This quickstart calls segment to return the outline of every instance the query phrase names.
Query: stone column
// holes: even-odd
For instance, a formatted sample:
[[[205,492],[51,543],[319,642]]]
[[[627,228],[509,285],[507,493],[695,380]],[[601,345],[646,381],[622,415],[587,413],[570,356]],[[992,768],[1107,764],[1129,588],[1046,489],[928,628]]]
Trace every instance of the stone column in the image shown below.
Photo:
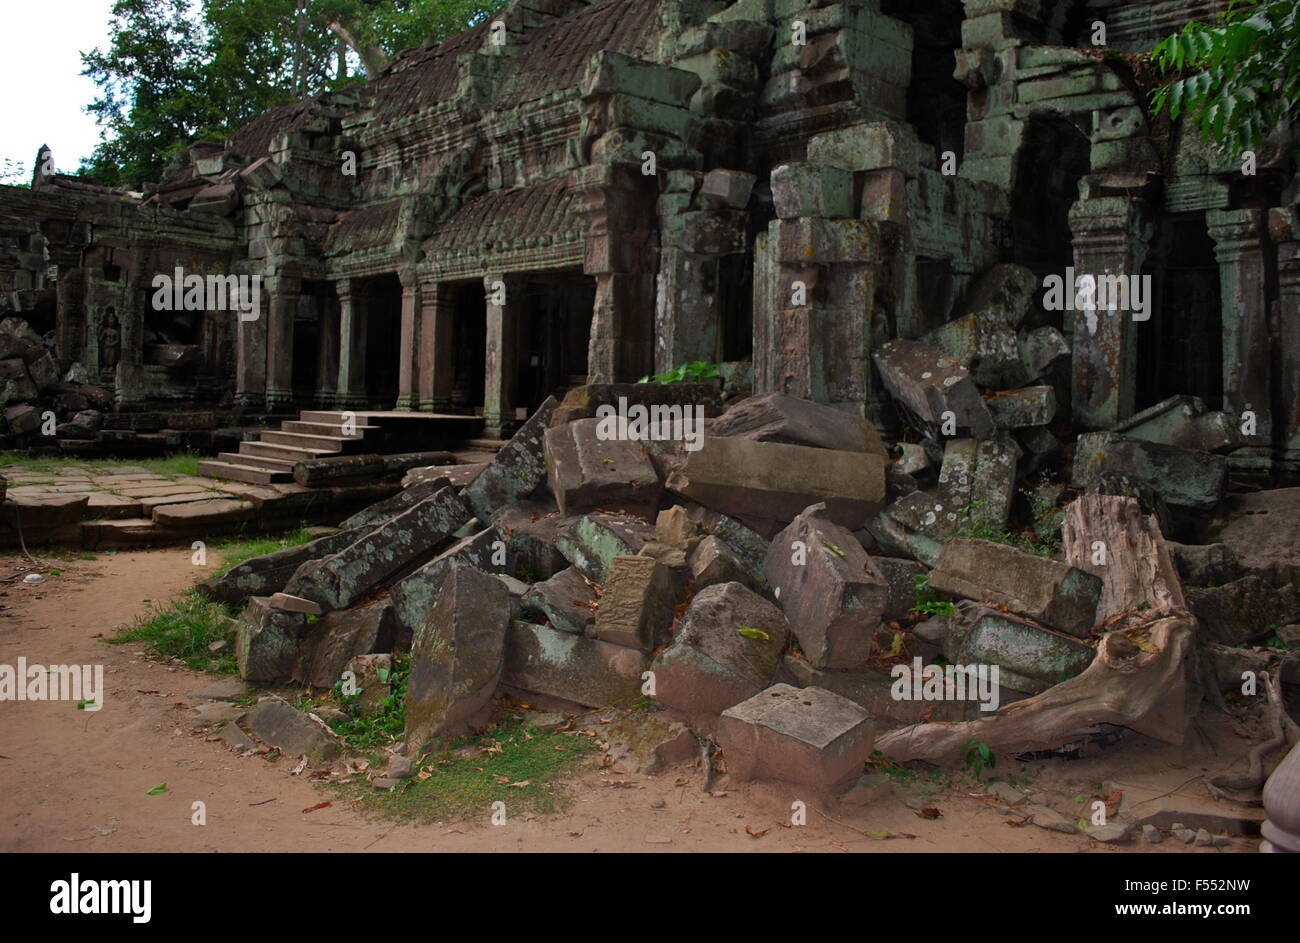
[[[365,387],[365,299],[355,279],[344,279],[337,283],[340,314],[340,336],[338,381],[335,399],[335,406],[344,410],[368,406]]]
[[[503,436],[516,425],[515,406],[515,392],[518,369],[518,295],[522,288],[520,280],[488,275],[484,280],[486,299],[486,321],[484,415],[485,425],[489,433]]]
[[[1248,409],[1255,417],[1255,435],[1242,437],[1251,451],[1234,458],[1241,459],[1253,453],[1264,462],[1269,462],[1274,418],[1272,414],[1272,346],[1268,323],[1268,304],[1264,247],[1264,211],[1252,209],[1212,210],[1206,213],[1209,234],[1215,243],[1215,255],[1220,265],[1221,311],[1223,330],[1223,369],[1224,411],[1238,418]]]
[[[294,326],[301,289],[301,281],[296,278],[276,276],[263,279],[263,291],[270,297],[266,339],[266,407],[268,411],[294,406],[293,380]]]
[[[335,406],[339,369],[340,339],[340,313],[337,299],[321,295],[318,299],[318,363],[315,402],[318,408],[329,410]]]
[[[450,293],[446,287],[435,282],[425,282],[420,287],[420,323],[418,361],[418,381],[419,409],[424,412],[448,412],[452,407],[452,398],[455,380],[456,354],[454,344],[454,315]]]
[[[78,268],[60,269],[56,292],[57,301],[56,318],[56,353],[60,367],[65,370],[74,362],[82,359],[86,328],[85,306],[86,282],[84,269]]]
[[[417,411],[420,407],[419,379],[420,371],[419,361],[422,323],[421,288],[415,273],[409,270],[404,270],[398,273],[402,284],[402,293],[400,317],[399,378],[398,398],[394,408],[399,411]]]
[[[1108,427],[1134,413],[1136,390],[1136,331],[1143,328],[1142,322],[1134,321],[1134,311],[1081,310],[1068,313],[1066,324],[1073,323],[1072,389],[1073,421],[1077,429],[1098,429]],[[1069,214],[1073,238],[1075,278],[1140,275],[1153,232],[1147,205],[1125,197],[1104,197],[1077,201]],[[1075,288],[1067,282],[1064,287],[1066,306],[1074,299]],[[1150,292],[1142,292],[1149,302]]]
[[[1282,443],[1282,460],[1292,476],[1300,476],[1300,207],[1284,207],[1270,210],[1269,217],[1270,234],[1277,247],[1279,308],[1280,372],[1280,403],[1282,410],[1275,418],[1275,428],[1280,434],[1275,437]]]
[[[247,312],[232,311],[229,316],[236,317],[236,404],[247,409],[259,410],[264,408],[267,376],[267,330],[269,299],[263,293],[258,310]]]
[[[120,331],[120,357],[115,369],[116,402],[119,410],[141,409],[147,400],[144,385],[143,350],[144,312],[142,305],[151,303],[152,292],[147,295],[143,292],[143,283],[137,274],[145,271],[138,253],[124,290],[117,313]]]

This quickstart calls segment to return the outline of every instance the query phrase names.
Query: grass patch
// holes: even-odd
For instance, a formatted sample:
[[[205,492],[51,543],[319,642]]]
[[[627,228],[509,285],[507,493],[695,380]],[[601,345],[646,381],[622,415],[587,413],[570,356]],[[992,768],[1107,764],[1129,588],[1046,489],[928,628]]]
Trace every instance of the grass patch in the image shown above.
[[[53,474],[63,470],[76,469],[83,470],[93,476],[111,475],[123,468],[142,468],[149,472],[167,476],[197,476],[197,463],[205,457],[194,451],[183,451],[159,457],[127,459],[84,458],[55,456],[22,452],[7,452],[0,456],[0,469],[20,467],[26,472],[40,474]]]
[[[307,543],[314,539],[303,526],[295,530],[278,536],[262,536],[249,539],[224,542],[216,545],[212,548],[222,556],[222,563],[217,572],[222,575],[237,566],[253,558]]]
[[[553,814],[566,808],[572,799],[560,777],[598,751],[594,739],[581,734],[539,730],[526,724],[518,714],[510,714],[498,725],[482,734],[457,739],[444,754],[421,758],[420,774],[387,793],[376,792],[367,782],[337,783],[336,788],[361,801],[363,809],[380,817],[399,821],[432,822],[476,819],[487,822],[493,813],[493,803],[504,802],[507,819],[528,813]]]
[[[235,635],[231,612],[223,605],[206,599],[195,590],[190,590],[168,604],[151,603],[151,610],[108,640],[110,644],[141,642],[149,654],[165,656],[180,660],[187,668],[219,675],[229,675],[238,671],[234,651]],[[220,652],[213,653],[209,647],[218,640],[228,643]]]

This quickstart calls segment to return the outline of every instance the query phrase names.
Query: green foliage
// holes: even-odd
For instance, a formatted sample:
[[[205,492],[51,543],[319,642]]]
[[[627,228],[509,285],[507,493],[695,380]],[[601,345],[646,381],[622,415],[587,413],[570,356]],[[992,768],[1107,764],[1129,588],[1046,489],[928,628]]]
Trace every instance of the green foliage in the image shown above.
[[[938,594],[929,588],[929,574],[919,574],[914,579],[913,585],[917,595],[917,602],[912,611],[922,613],[928,617],[937,616],[949,617],[955,614],[955,605],[950,601],[942,600]]]
[[[111,644],[143,642],[147,653],[175,658],[183,662],[187,668],[222,675],[234,674],[237,669],[234,651],[235,634],[232,613],[222,604],[207,600],[196,591],[191,590],[166,605],[151,603],[150,611],[107,641]],[[228,644],[216,654],[209,649],[212,644],[221,640]]]
[[[218,574],[223,574],[248,560],[278,551],[310,542],[313,538],[303,526],[296,530],[277,536],[268,536],[216,544],[212,549],[221,555],[222,563],[218,570]]]
[[[992,770],[996,767],[996,760],[995,756],[987,744],[970,738],[962,747],[965,764],[975,778],[979,779],[985,768]]]
[[[8,158],[2,158],[0,162],[0,185],[5,185],[26,188],[30,188],[30,180],[32,175],[25,163]]]
[[[1173,120],[1186,113],[1199,130],[1204,140],[1213,142],[1231,156],[1257,147],[1268,134],[1294,119],[1300,99],[1300,78],[1297,74],[1300,43],[1300,0],[1235,0],[1216,24],[1208,25],[1194,21],[1158,44],[1150,55],[1159,73],[1172,79],[1152,93],[1155,114],[1167,113]]]
[[[1013,533],[998,523],[984,510],[985,502],[981,499],[975,499],[959,511],[959,521],[954,537],[971,538],[1004,544],[1026,552],[1046,557],[1053,557],[1059,548],[1059,542],[1054,542],[1049,538],[1044,540],[1039,533],[1039,540],[1032,540],[1019,533]]]
[[[446,39],[504,6],[504,0],[202,0],[115,0],[107,45],[83,54],[84,72],[98,86],[98,97],[87,109],[101,125],[103,139],[81,170],[107,184],[131,188],[160,179],[172,158],[198,139],[220,141],[276,103],[293,101],[360,81],[361,62],[330,29],[331,23],[341,23],[365,46],[374,46],[391,53],[434,39]]]
[[[639,382],[644,383],[655,382],[663,384],[671,384],[683,382],[695,382],[720,377],[719,364],[700,361],[677,367],[664,374],[646,376],[641,378]]]
[[[410,667],[409,655],[393,655],[392,670],[387,680],[380,675],[380,682],[389,684],[390,693],[378,701],[366,714],[362,715],[361,700],[362,690],[352,695],[343,694],[343,681],[335,683],[332,695],[339,700],[340,709],[348,718],[333,721],[331,728],[340,735],[351,749],[362,752],[370,751],[399,742],[403,736],[405,725],[405,696]]]

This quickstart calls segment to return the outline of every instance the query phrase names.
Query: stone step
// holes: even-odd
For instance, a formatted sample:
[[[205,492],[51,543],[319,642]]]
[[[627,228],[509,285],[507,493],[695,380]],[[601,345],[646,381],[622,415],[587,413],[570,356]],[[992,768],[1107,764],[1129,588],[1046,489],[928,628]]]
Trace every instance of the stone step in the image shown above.
[[[282,422],[280,431],[316,435],[335,436],[349,438],[363,438],[367,431],[378,429],[375,425],[356,424],[352,435],[344,436],[342,423],[305,421],[296,420]]]
[[[276,471],[286,471],[291,473],[296,461],[274,458],[269,458],[264,456],[246,453],[242,451],[238,453],[223,452],[218,454],[217,460],[225,462]]]
[[[488,452],[499,452],[509,440],[500,440],[475,438],[463,441],[462,448]]]
[[[293,446],[304,449],[314,449],[332,452],[343,452],[346,446],[353,444],[359,445],[361,440],[344,438],[335,436],[315,435],[270,430],[262,433],[261,442]]]
[[[198,474],[214,478],[256,484],[286,483],[293,480],[292,473],[239,463],[220,461],[202,461],[198,463]]]
[[[324,456],[334,454],[333,450],[308,449],[265,442],[243,441],[240,446],[240,453],[244,455],[270,458],[282,461],[294,462],[310,460]]]
[[[343,411],[304,410],[300,413],[299,421],[317,423],[327,423],[333,425],[341,425],[346,417]],[[355,413],[351,414],[355,417]]]

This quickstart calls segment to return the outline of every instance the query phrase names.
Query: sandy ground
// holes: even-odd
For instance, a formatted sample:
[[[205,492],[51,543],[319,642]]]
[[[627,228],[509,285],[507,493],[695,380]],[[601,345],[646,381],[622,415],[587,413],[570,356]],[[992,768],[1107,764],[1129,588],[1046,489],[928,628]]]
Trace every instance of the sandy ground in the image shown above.
[[[962,776],[958,786],[925,798],[943,817],[924,820],[898,796],[888,796],[867,807],[823,809],[810,802],[806,826],[788,827],[790,802],[801,797],[765,788],[715,786],[716,796],[702,793],[700,771],[688,767],[651,778],[592,767],[576,772],[569,785],[575,802],[560,816],[510,818],[505,826],[489,825],[489,810],[477,821],[438,825],[397,825],[368,818],[328,788],[288,775],[292,764],[240,756],[194,732],[196,702],[186,694],[212,679],[144,657],[135,646],[108,646],[101,639],[148,608],[148,600],[165,601],[211,571],[192,565],[188,548],[49,560],[63,571],[37,586],[0,581],[0,664],[103,664],[107,692],[100,712],[81,711],[71,702],[0,702],[0,851],[573,851],[743,851],[1219,853],[1254,851],[1259,840],[1236,839],[1227,848],[1193,848],[1174,841],[1114,846],[1016,823],[1021,816],[1001,814],[976,783]],[[1136,736],[1092,759],[1029,763],[1034,788],[1059,797],[1091,793],[1096,781],[1109,780],[1143,798],[1203,794],[1203,777],[1242,767],[1250,742],[1225,728],[1197,759]],[[0,555],[0,579],[18,570],[23,560]],[[191,824],[193,802],[206,803],[207,825]],[[881,830],[915,837],[878,840],[869,834]],[[149,797],[148,790],[165,780],[168,793]],[[323,801],[334,801],[327,809],[303,812]]]

